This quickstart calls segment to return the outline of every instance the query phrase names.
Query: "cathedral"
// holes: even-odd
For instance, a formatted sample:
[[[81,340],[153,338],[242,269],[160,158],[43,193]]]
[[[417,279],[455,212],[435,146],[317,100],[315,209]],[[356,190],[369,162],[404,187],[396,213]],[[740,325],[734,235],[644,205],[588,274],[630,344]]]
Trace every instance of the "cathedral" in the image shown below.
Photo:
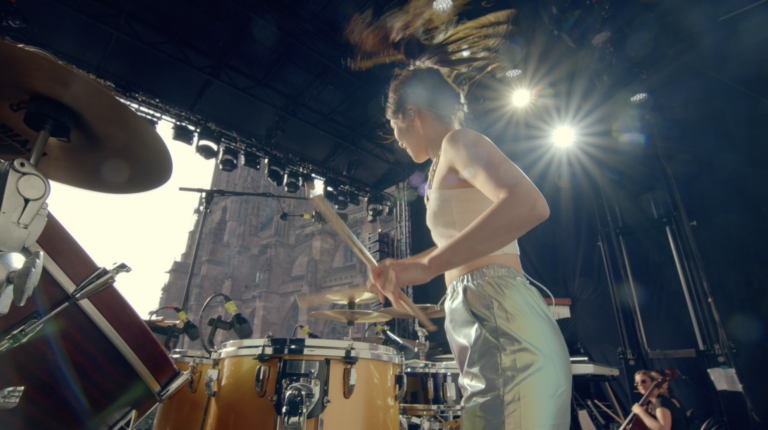
[[[298,306],[295,295],[335,290],[363,284],[367,278],[366,266],[330,227],[299,215],[314,213],[312,201],[243,196],[217,197],[213,201],[205,224],[189,295],[188,316],[196,325],[203,303],[214,293],[224,293],[233,299],[238,309],[253,326],[253,338],[263,338],[271,333],[275,337],[291,337],[297,324],[302,324],[325,339],[342,339],[347,333],[346,323],[320,320],[309,316],[310,311],[326,309],[345,309],[346,305],[329,303],[317,308],[305,309]],[[231,172],[216,169],[211,188],[224,190],[287,195],[283,187],[278,187],[267,179],[264,171],[242,167]],[[175,261],[169,271],[169,279],[163,288],[159,305],[181,305],[200,220],[198,208],[195,227],[189,234],[185,250],[180,261]],[[364,204],[346,209],[350,230],[365,244],[369,234],[380,231],[393,237],[395,224],[393,215],[383,216],[373,222],[368,222]],[[227,317],[222,300],[218,297],[206,308],[200,338],[205,338],[211,329],[206,324],[209,318],[218,316]],[[234,332],[219,332],[216,336],[216,344],[236,339]],[[184,336],[177,348],[200,349],[199,341],[191,342]],[[353,337],[362,337],[367,324],[355,324]],[[303,187],[293,196],[308,197],[309,190]],[[361,305],[360,310],[371,306]]]

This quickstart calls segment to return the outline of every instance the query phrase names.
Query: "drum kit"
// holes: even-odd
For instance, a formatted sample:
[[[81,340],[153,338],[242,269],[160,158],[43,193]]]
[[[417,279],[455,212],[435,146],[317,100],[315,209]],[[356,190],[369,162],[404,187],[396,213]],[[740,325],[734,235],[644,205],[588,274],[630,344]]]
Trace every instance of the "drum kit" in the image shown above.
[[[383,336],[351,339],[351,327],[358,323],[387,321],[393,318],[414,318],[408,313],[391,307],[376,311],[357,309],[358,305],[376,301],[378,297],[372,293],[343,291],[324,295],[327,303],[346,304],[347,309],[310,312],[311,317],[328,321],[346,322],[350,330],[347,338],[340,340],[322,339],[313,335],[307,338],[278,338],[248,339],[226,342],[210,354],[204,351],[175,350],[170,354],[178,368],[190,373],[189,383],[168,397],[157,409],[152,430],[202,429],[207,430],[248,428],[258,430],[320,430],[324,429],[345,430],[372,429],[392,430],[423,429],[459,429],[462,396],[459,386],[459,371],[455,362],[406,361],[404,351],[417,349],[419,342],[388,339],[385,327],[377,326]],[[433,318],[444,316],[444,312],[436,305],[418,306]],[[397,341],[408,345],[404,349]]]
[[[417,351],[423,359],[428,349],[426,333],[436,328],[428,319],[445,315],[438,306],[416,306],[404,295],[400,298],[406,310],[388,308],[376,311],[358,309],[359,304],[370,303],[379,298],[364,287],[323,295],[321,302],[345,304],[346,309],[311,312],[313,318],[347,323],[347,339],[289,338],[248,339],[226,342],[213,352],[174,350],[170,356],[113,285],[116,276],[131,269],[122,264],[110,270],[98,267],[62,225],[48,211],[49,179],[72,186],[107,193],[135,193],[154,189],[169,180],[172,169],[170,154],[151,123],[133,112],[106,85],[39,49],[0,40],[0,166],[0,429],[113,429],[136,428],[141,419],[156,410],[153,430],[224,429],[399,429],[403,428],[442,429],[456,428],[461,402],[456,365],[449,362],[407,361],[405,352]],[[382,323],[394,318],[416,318],[420,342],[404,341],[380,326],[383,337],[352,340],[352,327],[358,323]],[[318,209],[367,265],[377,264],[324,200],[316,201]],[[305,295],[299,302],[312,306],[319,298]]]

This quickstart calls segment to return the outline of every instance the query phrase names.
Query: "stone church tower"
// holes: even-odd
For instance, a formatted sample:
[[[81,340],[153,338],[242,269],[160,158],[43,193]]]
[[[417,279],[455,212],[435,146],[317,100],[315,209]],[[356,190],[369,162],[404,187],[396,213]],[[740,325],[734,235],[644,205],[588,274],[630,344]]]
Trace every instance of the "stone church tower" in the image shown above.
[[[300,217],[290,217],[284,222],[279,217],[282,212],[292,215],[314,212],[310,201],[253,197],[215,197],[206,221],[190,292],[188,315],[196,325],[201,307],[207,298],[218,292],[225,293],[233,299],[239,310],[253,326],[253,338],[263,338],[270,332],[276,337],[290,337],[296,324],[303,324],[324,338],[341,339],[346,333],[345,323],[325,321],[308,317],[310,311],[322,309],[340,309],[346,306],[329,304],[310,310],[297,307],[296,294],[313,293],[363,284],[367,278],[367,268],[331,228]],[[216,168],[211,188],[245,192],[268,192],[277,195],[287,195],[282,187],[278,187],[267,180],[264,171],[241,167],[229,173]],[[169,280],[163,288],[159,305],[180,305],[193,251],[198,223],[189,234],[187,245],[180,261],[175,261],[170,269]],[[395,225],[392,217],[383,217],[376,223],[367,223],[364,203],[359,207],[349,205],[349,228],[364,242],[368,234],[377,230],[388,231]],[[200,337],[208,335],[207,319],[219,315],[229,319],[221,299],[217,298],[206,308]],[[236,339],[233,332],[218,332],[216,343]],[[179,348],[202,349],[198,341],[190,342],[185,337]],[[353,336],[361,336],[366,324],[357,324]],[[308,196],[303,187],[295,196]],[[370,307],[362,304],[361,309]]]

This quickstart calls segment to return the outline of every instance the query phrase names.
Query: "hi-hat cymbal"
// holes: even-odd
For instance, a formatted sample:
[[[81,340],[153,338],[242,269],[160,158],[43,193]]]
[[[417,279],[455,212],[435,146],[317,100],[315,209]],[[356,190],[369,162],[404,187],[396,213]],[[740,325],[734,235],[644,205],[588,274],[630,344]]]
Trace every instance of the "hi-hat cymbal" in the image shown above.
[[[416,305],[426,316],[428,319],[445,317],[445,310],[441,306],[435,305]],[[390,307],[381,309],[380,312],[390,315],[394,318],[405,319],[412,319],[414,315],[412,315],[405,310],[403,310]]]
[[[374,302],[379,298],[378,295],[367,291],[347,291],[334,292],[326,295],[328,302],[342,304],[346,304],[350,302],[359,303],[361,304]]]
[[[371,322],[386,322],[393,318],[389,315],[384,313],[364,310],[327,310],[325,311],[315,311],[310,313],[309,316],[320,319],[332,321],[345,322],[350,321],[358,323]]]
[[[50,137],[45,148],[45,154],[37,167],[48,179],[80,188],[107,193],[138,193],[159,187],[170,178],[172,167],[171,157],[165,144],[151,124],[117,99],[111,90],[82,72],[61,63],[35,49],[0,41],[0,145],[0,159],[5,160],[28,157],[37,133],[24,124],[25,109],[32,96],[53,99],[74,111],[75,117],[68,142]]]

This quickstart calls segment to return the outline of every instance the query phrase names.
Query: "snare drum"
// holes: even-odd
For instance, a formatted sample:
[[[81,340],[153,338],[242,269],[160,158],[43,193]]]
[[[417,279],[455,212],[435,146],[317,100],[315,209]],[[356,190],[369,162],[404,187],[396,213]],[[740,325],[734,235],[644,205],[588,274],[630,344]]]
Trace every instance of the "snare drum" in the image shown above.
[[[152,429],[157,430],[197,430],[201,428],[201,424],[204,418],[208,397],[205,390],[204,381],[208,371],[212,367],[213,361],[208,353],[204,351],[182,350],[173,350],[171,356],[176,366],[183,371],[187,371],[194,366],[188,383],[183,385],[173,393],[159,406]]]
[[[459,386],[460,373],[456,362],[430,362],[413,360],[405,363],[405,373],[407,377],[407,388],[405,397],[402,402],[401,411],[402,415],[460,415],[462,395]]]
[[[403,389],[402,358],[397,350],[379,345],[352,341],[313,339],[250,339],[224,343],[222,350],[212,356],[219,362],[217,371],[210,371],[209,377],[215,390],[209,413],[208,428],[212,430],[247,429],[264,430],[300,428],[305,419],[307,430],[357,430],[367,428],[386,430],[399,430],[399,403],[396,395]]]

